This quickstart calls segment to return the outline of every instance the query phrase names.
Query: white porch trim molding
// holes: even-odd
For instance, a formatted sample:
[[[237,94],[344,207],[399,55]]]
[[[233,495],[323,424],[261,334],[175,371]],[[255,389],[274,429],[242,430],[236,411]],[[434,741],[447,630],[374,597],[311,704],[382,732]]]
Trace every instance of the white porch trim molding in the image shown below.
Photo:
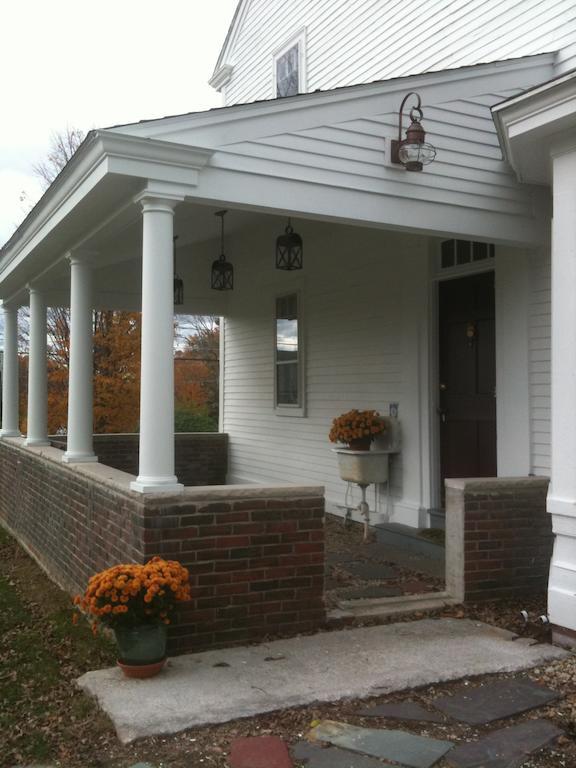
[[[26,446],[49,446],[47,423],[48,380],[47,369],[47,307],[44,293],[35,285],[29,284],[30,318],[29,360],[28,377],[27,430]]]
[[[160,194],[151,187],[136,198],[142,209],[143,234],[142,255],[142,315],[139,474],[130,489],[142,493],[181,492],[184,486],[178,482],[174,470],[174,370],[173,347],[174,341],[173,274],[173,220],[175,207],[186,195],[175,192]]]
[[[552,186],[553,213],[551,239],[552,263],[552,349],[551,481],[548,495],[547,508],[551,515],[555,539],[548,591],[548,607],[551,623],[561,630],[568,630],[573,641],[576,631],[576,303],[573,298],[576,291],[576,72],[554,80],[496,106],[493,113],[506,156],[521,181]]]
[[[61,460],[67,463],[81,463],[98,461],[93,449],[93,324],[92,276],[94,253],[90,252],[75,251],[67,255],[70,266],[70,343],[68,412],[67,435],[67,449]]]
[[[1,437],[20,437],[19,422],[18,343],[18,305],[4,303],[2,308],[4,321],[4,348],[2,386],[2,424]]]

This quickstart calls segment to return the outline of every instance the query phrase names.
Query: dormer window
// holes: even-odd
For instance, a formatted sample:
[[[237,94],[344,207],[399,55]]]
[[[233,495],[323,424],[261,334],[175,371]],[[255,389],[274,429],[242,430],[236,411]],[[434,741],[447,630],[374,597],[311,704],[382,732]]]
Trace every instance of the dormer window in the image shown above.
[[[279,98],[291,96],[306,91],[304,70],[305,64],[304,50],[305,40],[304,31],[296,37],[292,38],[290,42],[277,51],[274,56],[274,97]]]

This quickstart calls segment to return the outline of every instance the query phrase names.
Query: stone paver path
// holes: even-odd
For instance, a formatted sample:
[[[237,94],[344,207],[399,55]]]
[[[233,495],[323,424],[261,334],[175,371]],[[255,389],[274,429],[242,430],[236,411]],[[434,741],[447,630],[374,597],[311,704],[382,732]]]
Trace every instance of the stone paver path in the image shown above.
[[[446,718],[437,713],[427,710],[416,702],[406,701],[405,702],[389,703],[362,709],[355,712],[356,715],[364,717],[378,717],[397,720],[414,721],[436,723],[444,723]]]
[[[326,742],[353,751],[414,768],[430,768],[454,746],[452,742],[428,738],[414,734],[396,730],[362,728],[344,723],[325,720],[310,731],[308,738],[315,742]]]
[[[276,736],[264,736],[260,737],[237,738],[232,742],[229,760],[230,768],[292,768],[293,764],[289,754],[287,745],[282,739]]]
[[[443,697],[434,701],[434,706],[442,712],[455,719],[471,725],[483,725],[503,718],[510,717],[550,703],[560,698],[556,692],[530,681],[521,680],[502,680],[494,681],[452,696]]]
[[[562,731],[550,722],[543,720],[530,720],[522,724],[495,731],[484,737],[478,741],[457,746],[447,757],[449,764],[455,768],[519,768],[530,754],[541,748],[550,744],[561,735]]]
[[[356,562],[352,562],[346,565],[346,569],[351,575],[366,581],[381,581],[391,579],[398,577],[398,572],[386,565],[369,563]]]
[[[379,759],[337,748],[338,747],[323,747],[305,742],[299,742],[291,748],[292,756],[298,761],[303,761],[307,768],[385,768],[385,764]],[[403,766],[396,765],[394,768],[403,768]]]

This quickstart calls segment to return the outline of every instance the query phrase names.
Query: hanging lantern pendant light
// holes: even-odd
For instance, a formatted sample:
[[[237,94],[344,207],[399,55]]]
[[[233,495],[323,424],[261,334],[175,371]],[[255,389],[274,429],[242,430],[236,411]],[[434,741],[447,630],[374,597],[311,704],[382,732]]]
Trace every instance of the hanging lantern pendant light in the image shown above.
[[[290,217],[284,234],[278,237],[276,243],[276,268],[281,270],[290,271],[302,269],[303,265],[303,242],[301,236],[292,229]]]
[[[174,271],[173,286],[174,306],[181,306],[184,302],[184,286],[182,278],[178,274],[176,270],[176,242],[179,236],[173,236],[173,263]]]
[[[219,217],[221,222],[221,240],[220,257],[212,263],[211,286],[212,289],[221,291],[233,289],[234,275],[233,265],[227,261],[224,252],[224,220],[227,210],[222,210],[215,213],[215,216]]]

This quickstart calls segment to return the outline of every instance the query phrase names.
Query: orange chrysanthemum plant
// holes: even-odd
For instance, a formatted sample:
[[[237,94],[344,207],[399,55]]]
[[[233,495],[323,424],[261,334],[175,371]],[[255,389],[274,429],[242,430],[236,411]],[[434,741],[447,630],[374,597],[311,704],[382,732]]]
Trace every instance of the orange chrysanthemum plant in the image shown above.
[[[334,419],[329,435],[330,442],[345,444],[352,448],[359,448],[369,449],[371,443],[377,436],[385,433],[389,427],[389,421],[374,410],[361,410],[353,409]]]
[[[146,564],[123,564],[112,567],[92,576],[83,595],[76,596],[74,603],[92,619],[94,628],[101,623],[113,629],[124,627],[133,627],[148,624],[170,624],[177,602],[190,600],[189,572],[180,563],[155,557]]]

